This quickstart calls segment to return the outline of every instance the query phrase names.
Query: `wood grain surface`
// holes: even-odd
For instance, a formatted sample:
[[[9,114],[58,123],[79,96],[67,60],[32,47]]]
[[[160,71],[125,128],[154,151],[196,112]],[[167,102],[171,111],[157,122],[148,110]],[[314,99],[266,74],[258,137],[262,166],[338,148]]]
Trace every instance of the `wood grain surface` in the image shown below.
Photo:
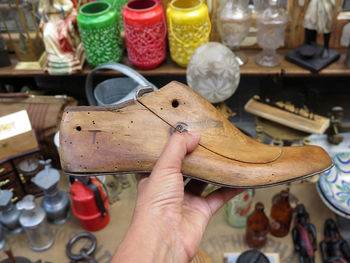
[[[288,127],[266,119],[259,117],[255,117],[255,122],[257,126],[261,126],[263,130],[263,133],[271,137],[272,138],[278,138],[285,141],[293,141],[302,140],[311,135],[310,134],[297,130]]]
[[[4,162],[8,160],[22,155],[31,153],[39,150],[39,147],[34,131],[32,130],[0,141],[0,162]]]
[[[183,163],[182,172],[188,176],[201,180],[231,187],[257,187],[268,186],[302,178],[325,170],[331,167],[332,163],[327,153],[321,148],[314,146],[292,147],[277,147],[261,144],[244,135],[226,119],[207,101],[184,84],[172,82],[161,89],[134,101],[127,102],[123,105],[84,107],[74,107],[66,109],[62,119],[60,133],[60,154],[62,167],[65,172],[82,175],[87,174],[130,172],[147,172],[151,171],[174,128],[181,132],[190,131],[198,131],[201,135],[200,145],[191,153],[187,155]],[[174,100],[178,105],[174,108]]]
[[[314,119],[310,119],[304,116],[309,115],[304,110],[300,110],[300,115],[265,104],[255,100],[254,98],[251,98],[246,104],[244,108],[246,111],[257,116],[273,121],[291,128],[299,130],[308,133],[323,134],[328,127],[329,127],[330,121],[329,119],[316,114],[315,113]],[[287,105],[286,108],[294,112],[294,107],[291,105]],[[280,106],[284,105],[280,102]]]

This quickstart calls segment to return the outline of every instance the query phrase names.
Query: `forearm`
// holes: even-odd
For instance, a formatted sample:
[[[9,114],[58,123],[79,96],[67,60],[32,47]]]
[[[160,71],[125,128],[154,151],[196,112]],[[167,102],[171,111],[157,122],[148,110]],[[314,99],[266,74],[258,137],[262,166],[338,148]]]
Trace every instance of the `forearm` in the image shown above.
[[[120,244],[114,257],[112,263],[134,263],[142,262],[146,263],[159,262],[172,262],[168,261],[171,257],[171,253],[169,248],[158,240],[154,240],[154,239],[151,235],[146,239],[140,236],[127,236],[125,240]]]

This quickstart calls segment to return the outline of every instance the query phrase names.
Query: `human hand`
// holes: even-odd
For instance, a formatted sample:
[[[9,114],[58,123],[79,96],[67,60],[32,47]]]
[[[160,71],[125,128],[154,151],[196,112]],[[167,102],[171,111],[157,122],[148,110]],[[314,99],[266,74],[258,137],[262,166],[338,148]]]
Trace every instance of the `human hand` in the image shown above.
[[[216,212],[229,200],[243,191],[238,189],[222,188],[218,189],[205,197],[200,196],[207,184],[192,179],[184,188],[183,176],[181,172],[182,162],[187,153],[192,152],[198,145],[200,137],[197,133],[179,133],[175,132],[170,138],[152,172],[149,177],[143,176],[138,178],[138,196],[131,225],[124,240],[120,245],[112,262],[146,262],[190,262],[197,252],[203,235],[211,217]]]

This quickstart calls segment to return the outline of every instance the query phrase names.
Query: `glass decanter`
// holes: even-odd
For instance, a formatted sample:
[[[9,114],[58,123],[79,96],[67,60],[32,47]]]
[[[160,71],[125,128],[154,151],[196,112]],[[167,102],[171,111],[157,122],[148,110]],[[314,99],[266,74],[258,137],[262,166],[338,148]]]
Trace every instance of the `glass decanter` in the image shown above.
[[[267,7],[268,9],[269,3],[268,5],[269,1],[270,0],[253,0],[254,6],[254,11],[257,12],[263,12]]]
[[[274,67],[280,64],[283,59],[276,53],[276,49],[284,45],[284,34],[288,21],[288,16],[284,10],[279,7],[279,0],[269,0],[269,7],[264,11],[262,13],[258,13],[256,21],[258,30],[258,36],[257,38],[259,46],[263,49],[262,53],[256,57],[256,63],[261,66],[268,67]]]
[[[225,0],[220,2],[221,3],[219,8],[217,12],[217,28],[221,38],[221,41],[233,51],[240,66],[248,62],[248,58],[243,52],[239,51],[240,45],[247,35],[252,22],[252,12],[248,6],[249,0]]]

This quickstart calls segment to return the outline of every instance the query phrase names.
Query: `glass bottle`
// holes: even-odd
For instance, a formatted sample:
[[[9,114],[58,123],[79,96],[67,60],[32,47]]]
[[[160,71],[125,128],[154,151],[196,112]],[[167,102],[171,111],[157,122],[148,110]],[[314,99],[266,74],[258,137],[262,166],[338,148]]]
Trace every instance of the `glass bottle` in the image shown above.
[[[258,30],[258,35],[257,40],[259,45],[263,50],[261,54],[256,57],[256,63],[261,66],[268,67],[274,67],[280,64],[282,60],[280,56],[276,53],[276,49],[283,45],[284,45],[284,34],[288,21],[288,16],[284,10],[279,7],[279,0],[269,0],[269,7],[264,11],[262,13],[258,13],[256,21]]]
[[[287,190],[282,190],[279,197],[274,203],[271,209],[270,231],[272,235],[276,236],[277,237],[283,237],[287,235],[289,231],[293,211],[291,205],[290,207],[289,198],[289,191]]]
[[[237,60],[240,66],[247,63],[248,59],[246,55],[239,51],[240,46],[243,41],[247,35],[252,22],[252,13],[248,5],[249,0],[225,0],[220,6],[217,12],[217,28],[221,38],[221,41],[232,50],[234,51]]]
[[[253,210],[253,206],[252,202],[254,191],[253,193],[253,189],[247,189],[247,190],[236,196],[226,203],[225,207],[226,217],[227,223],[231,226],[235,228],[244,228],[246,225],[247,217],[250,215]]]
[[[254,11],[258,13],[259,12],[263,12],[267,7],[268,9],[269,3],[268,5],[269,1],[267,0],[253,0],[254,6]]]
[[[255,206],[255,211],[251,214],[249,215],[247,219],[246,236],[246,241],[249,246],[253,248],[259,248],[263,247],[266,243],[267,239],[267,235],[269,230],[269,221],[264,212],[264,206],[261,202],[257,202]]]

